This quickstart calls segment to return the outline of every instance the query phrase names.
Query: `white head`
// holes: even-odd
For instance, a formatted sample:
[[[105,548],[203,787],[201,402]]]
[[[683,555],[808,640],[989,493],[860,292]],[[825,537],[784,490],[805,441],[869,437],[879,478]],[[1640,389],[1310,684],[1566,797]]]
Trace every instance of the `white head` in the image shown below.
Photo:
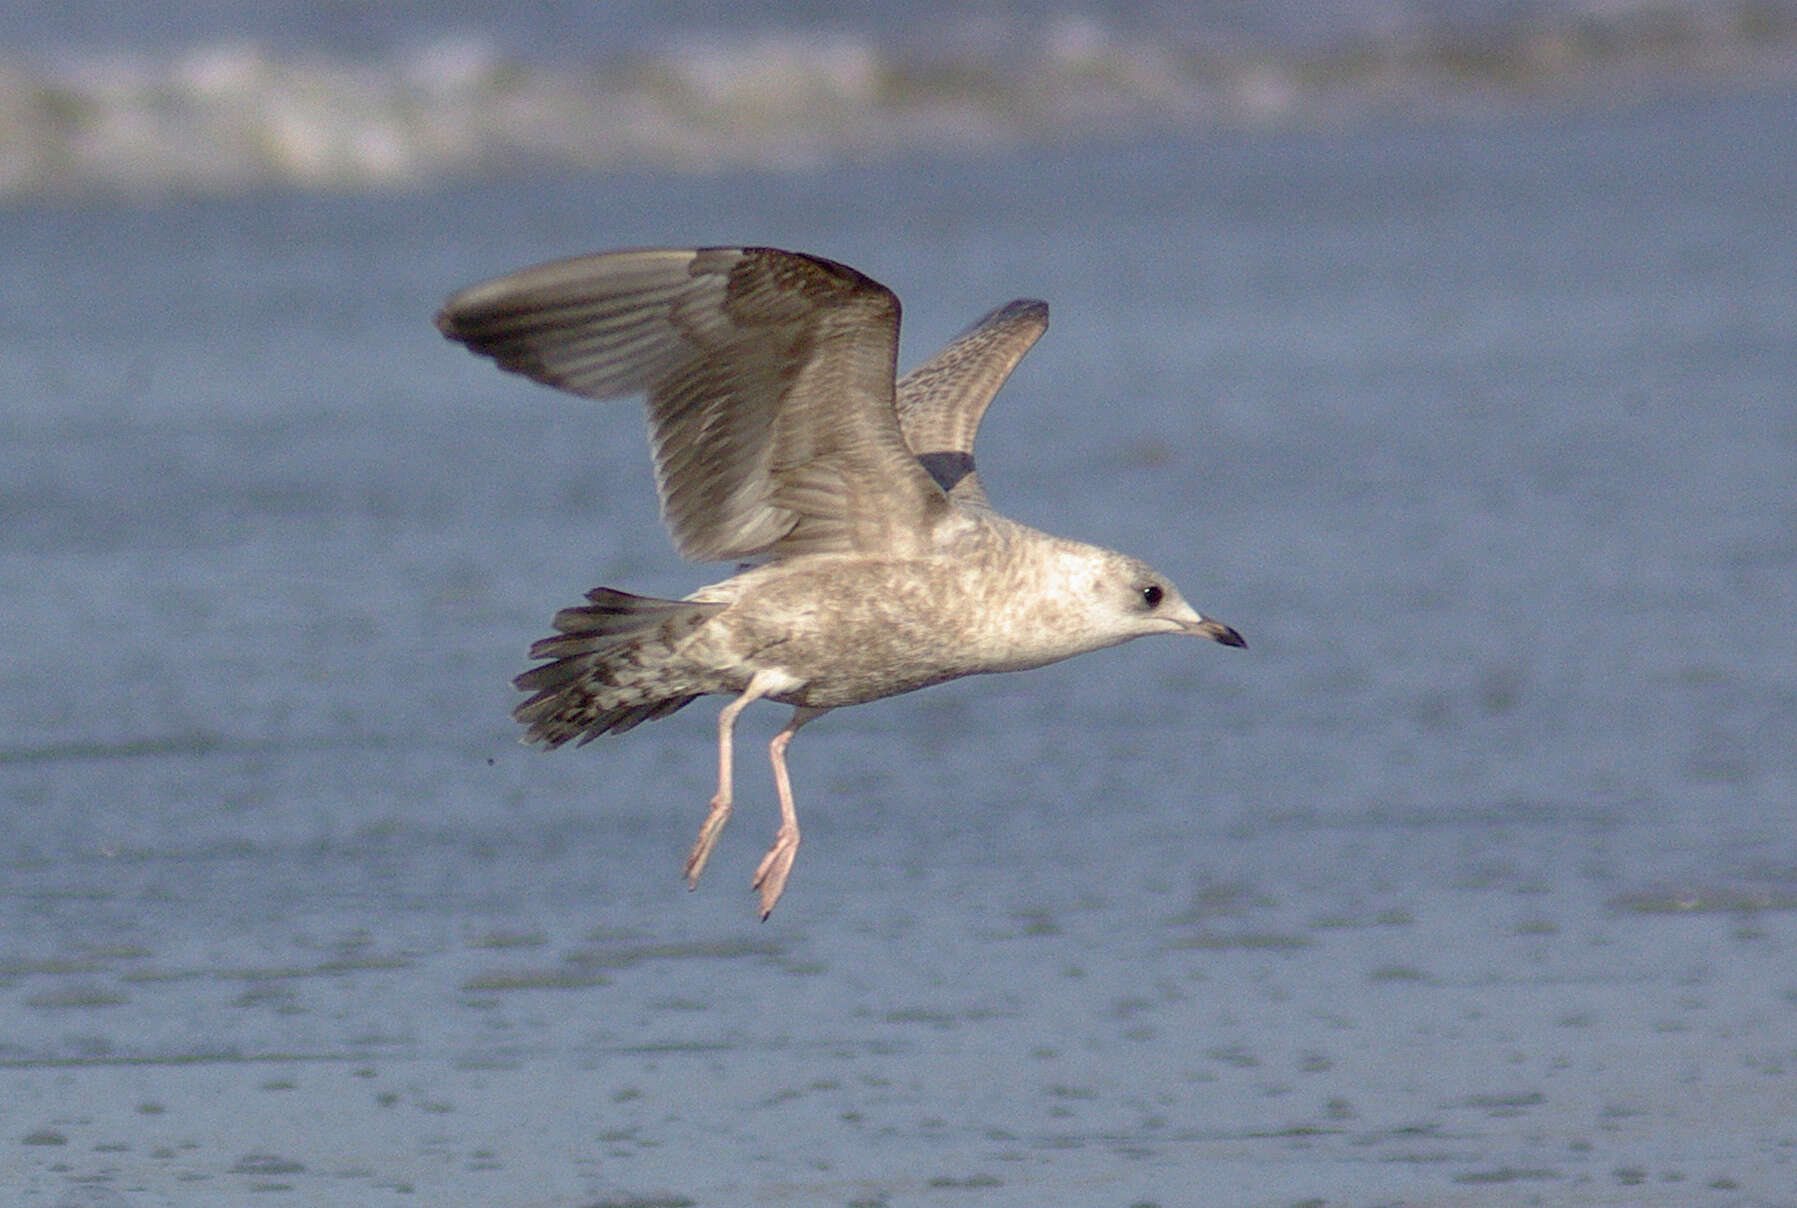
[[[1245,647],[1246,643],[1239,633],[1228,625],[1202,615],[1188,603],[1168,579],[1138,559],[1110,551],[1099,551],[1103,556],[1096,560],[1100,571],[1091,581],[1095,608],[1110,619],[1120,641],[1156,633],[1166,633],[1205,637],[1229,647]]]
[[[1036,598],[1033,619],[1045,662],[1155,634],[1172,634],[1204,637],[1228,646],[1241,647],[1247,645],[1237,631],[1222,622],[1205,617],[1187,602],[1172,582],[1138,559],[1098,547],[1070,542],[1056,542],[1052,590]]]

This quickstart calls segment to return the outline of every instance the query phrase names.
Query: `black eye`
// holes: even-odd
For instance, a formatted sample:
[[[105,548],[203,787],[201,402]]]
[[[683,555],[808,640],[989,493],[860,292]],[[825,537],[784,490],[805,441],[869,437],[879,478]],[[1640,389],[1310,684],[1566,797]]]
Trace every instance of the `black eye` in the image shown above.
[[[1158,584],[1150,584],[1142,588],[1141,595],[1146,606],[1151,610],[1158,607],[1163,598],[1163,590]]]

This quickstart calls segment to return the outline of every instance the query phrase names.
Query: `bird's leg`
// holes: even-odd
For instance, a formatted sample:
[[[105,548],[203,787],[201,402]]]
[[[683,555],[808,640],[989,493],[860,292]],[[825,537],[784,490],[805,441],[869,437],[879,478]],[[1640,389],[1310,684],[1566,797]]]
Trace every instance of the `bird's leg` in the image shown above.
[[[752,883],[752,889],[759,891],[762,921],[767,919],[782,893],[793,863],[800,840],[795,805],[785,759],[786,750],[796,732],[806,723],[827,711],[821,708],[797,707],[790,721],[771,741],[769,750],[781,812],[781,820],[774,844],[760,863]]]
[[[733,790],[733,729],[737,717],[746,706],[766,693],[771,686],[765,672],[757,672],[739,696],[724,707],[719,716],[718,790],[711,800],[696,841],[685,863],[684,876],[690,889],[695,888],[720,833],[731,813]]]

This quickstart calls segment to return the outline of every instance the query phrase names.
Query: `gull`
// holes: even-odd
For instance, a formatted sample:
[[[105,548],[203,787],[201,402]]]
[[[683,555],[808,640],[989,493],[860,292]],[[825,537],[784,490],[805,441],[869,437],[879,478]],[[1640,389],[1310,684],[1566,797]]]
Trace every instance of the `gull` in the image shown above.
[[[717,788],[683,870],[694,888],[733,806],[733,728],[744,707],[764,698],[794,709],[768,748],[781,817],[775,839],[751,880],[764,922],[783,893],[801,839],[785,753],[798,729],[825,713],[969,675],[1030,669],[1151,634],[1192,635],[1241,648],[1238,631],[1195,610],[1168,579],[1136,558],[1033,530],[992,510],[973,465],[975,431],[994,394],[1047,327],[1047,304],[1020,298],[987,314],[918,369],[896,376],[900,307],[892,291],[850,267],[816,256],[755,246],[625,250],[544,263],[455,293],[436,317],[440,331],[509,371],[590,399],[644,396],[661,515],[679,554],[691,560],[737,563],[736,574],[672,601],[600,587],[553,617],[554,633],[529,648],[538,663],[513,681],[528,696],[513,714],[546,749],[630,729],[713,693],[732,697],[718,716]]]

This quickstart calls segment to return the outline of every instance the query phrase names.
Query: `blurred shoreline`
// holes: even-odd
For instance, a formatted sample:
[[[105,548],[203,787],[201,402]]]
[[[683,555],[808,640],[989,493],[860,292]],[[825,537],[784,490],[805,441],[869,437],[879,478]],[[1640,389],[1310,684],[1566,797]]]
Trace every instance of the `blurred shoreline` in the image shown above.
[[[233,39],[159,52],[83,49],[0,56],[0,200],[234,195],[262,189],[369,191],[416,188],[521,170],[638,167],[705,173],[744,166],[797,167],[918,152],[972,153],[991,148],[1149,131],[1323,126],[1381,116],[1473,115],[1536,103],[1619,104],[1676,91],[1788,86],[1797,80],[1797,4],[1738,0],[1733,3],[1595,6],[1474,27],[1448,24],[1345,35],[1327,46],[1250,43],[1238,36],[1122,30],[1082,16],[1058,16],[1010,37],[933,38],[927,46],[887,36],[824,29],[687,38],[584,61],[540,61],[507,51],[483,34],[459,34],[359,57]]]

